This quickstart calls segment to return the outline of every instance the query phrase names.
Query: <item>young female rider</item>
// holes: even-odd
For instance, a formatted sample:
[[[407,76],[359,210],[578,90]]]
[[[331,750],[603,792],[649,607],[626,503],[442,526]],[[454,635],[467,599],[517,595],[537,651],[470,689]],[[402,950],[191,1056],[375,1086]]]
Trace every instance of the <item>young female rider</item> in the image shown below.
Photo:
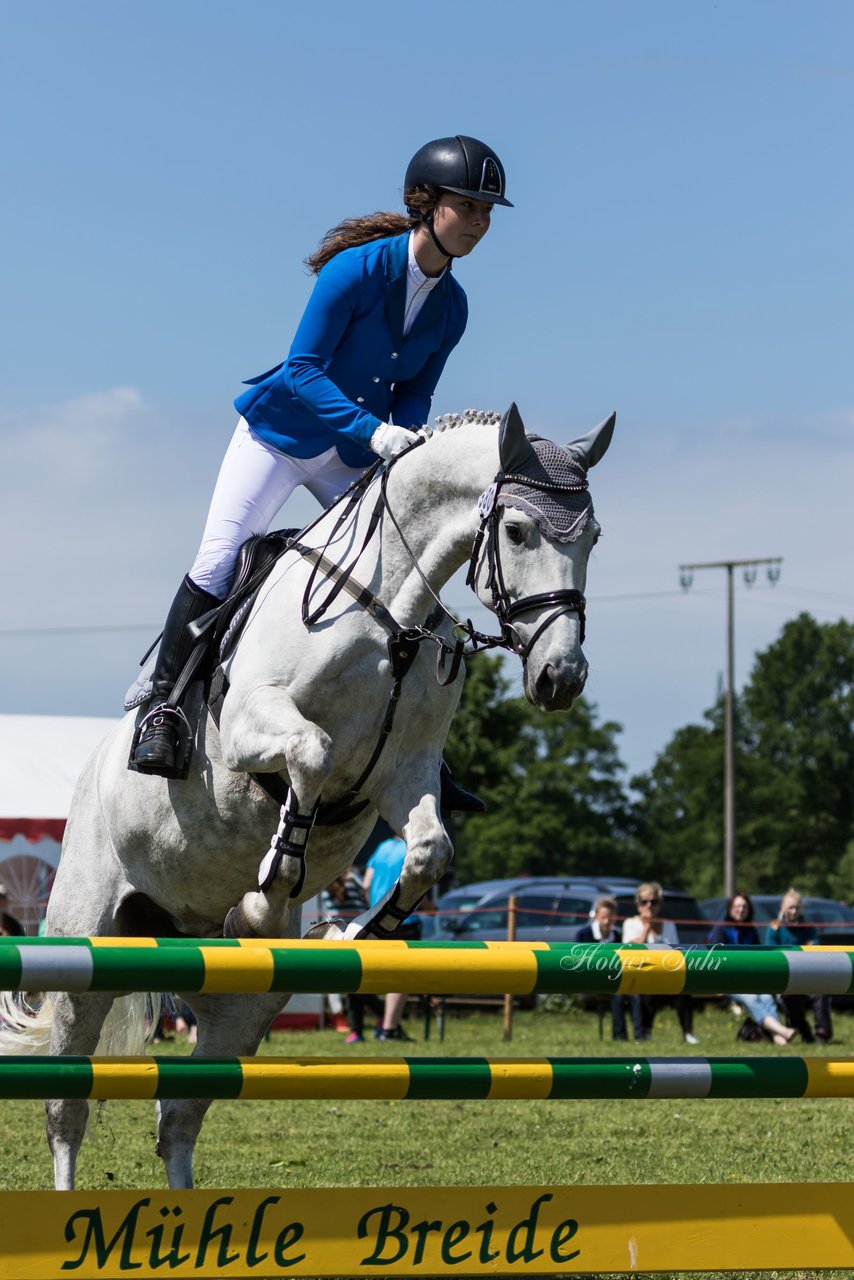
[[[271,519],[299,484],[328,506],[372,461],[372,453],[388,461],[417,441],[414,432],[427,423],[433,393],[448,356],[465,331],[467,298],[449,271],[453,259],[469,255],[487,232],[493,204],[506,205],[504,168],[492,149],[474,138],[460,135],[429,142],[414,155],[404,177],[404,200],[409,216],[381,213],[346,220],[327,234],[307,264],[318,277],[286,361],[253,380],[235,402],[240,418],[218,478],[199,552],[169,611],[153,676],[151,708],[141,725],[130,765],[139,771],[157,773],[175,769],[181,714],[171,693],[194,645],[188,626],[227,596],[240,546],[250,535],[267,532]]]

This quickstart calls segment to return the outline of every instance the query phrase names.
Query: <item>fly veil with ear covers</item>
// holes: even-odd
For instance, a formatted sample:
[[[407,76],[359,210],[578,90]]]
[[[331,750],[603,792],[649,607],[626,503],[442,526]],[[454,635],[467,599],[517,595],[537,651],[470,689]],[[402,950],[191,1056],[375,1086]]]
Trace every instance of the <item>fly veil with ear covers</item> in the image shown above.
[[[573,542],[580,536],[593,514],[586,469],[583,462],[567,449],[539,436],[528,436],[532,448],[526,460],[515,467],[512,479],[505,482],[496,500],[499,506],[521,510],[532,518],[546,537],[557,542]]]
[[[525,660],[539,636],[558,618],[573,611],[579,615],[582,644],[585,630],[585,598],[581,592],[569,589],[532,595],[512,602],[505,585],[498,539],[498,517],[501,507],[516,508],[531,516],[548,539],[566,543],[577,540],[594,513],[588,491],[587,470],[602,457],[610,442],[615,424],[615,413],[586,436],[564,448],[542,438],[527,436],[515,402],[501,420],[500,445],[501,470],[492,485],[482,494],[478,506],[481,522],[474,544],[466,582],[473,587],[483,553],[487,563],[487,585],[506,642]],[[512,623],[515,617],[551,606],[556,606],[524,644]]]

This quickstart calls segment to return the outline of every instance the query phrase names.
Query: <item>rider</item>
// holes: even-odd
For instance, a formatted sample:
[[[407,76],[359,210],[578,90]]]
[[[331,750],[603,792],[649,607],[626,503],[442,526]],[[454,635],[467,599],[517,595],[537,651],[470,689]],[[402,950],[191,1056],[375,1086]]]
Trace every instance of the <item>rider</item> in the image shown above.
[[[407,167],[403,193],[408,216],[387,212],[347,219],[328,232],[306,264],[318,278],[285,362],[252,380],[234,403],[240,417],[219,474],[199,551],[169,610],[154,671],[149,713],[143,719],[129,764],[138,771],[170,775],[177,763],[181,714],[172,692],[194,646],[188,626],[227,597],[240,545],[252,535],[266,532],[275,514],[297,486],[302,484],[324,505],[331,504],[372,461],[372,453],[388,462],[417,441],[416,431],[427,423],[433,392],[449,354],[464,333],[467,317],[466,295],[451,273],[452,260],[469,255],[489,229],[492,206],[507,205],[504,168],[493,150],[475,138],[459,135],[431,141],[417,151]],[[482,808],[481,803],[457,788],[452,808]]]

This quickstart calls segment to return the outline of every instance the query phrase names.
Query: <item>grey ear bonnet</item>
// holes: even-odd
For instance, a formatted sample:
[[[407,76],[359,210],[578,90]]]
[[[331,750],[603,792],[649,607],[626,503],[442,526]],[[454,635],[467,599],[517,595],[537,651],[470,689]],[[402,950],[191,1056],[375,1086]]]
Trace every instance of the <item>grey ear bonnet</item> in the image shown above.
[[[561,492],[546,491],[520,480],[509,480],[502,484],[497,499],[497,505],[522,511],[533,519],[545,537],[556,542],[575,542],[594,515],[585,464],[570,451],[542,437],[531,434],[528,438],[531,448],[525,461],[513,468],[512,475],[526,478],[537,483],[566,486]]]

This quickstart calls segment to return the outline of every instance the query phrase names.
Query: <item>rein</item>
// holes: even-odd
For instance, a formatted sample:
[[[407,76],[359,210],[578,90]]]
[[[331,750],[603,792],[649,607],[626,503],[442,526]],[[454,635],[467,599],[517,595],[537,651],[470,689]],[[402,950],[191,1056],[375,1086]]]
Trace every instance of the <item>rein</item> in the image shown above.
[[[320,621],[344,591],[388,632],[387,642],[392,684],[380,732],[370,757],[357,779],[339,799],[323,806],[325,826],[349,820],[361,790],[376,765],[392,729],[404,679],[424,642],[434,643],[438,648],[436,678],[442,687],[456,680],[463,657],[495,647],[514,652],[525,662],[538,638],[560,617],[573,612],[579,615],[582,644],[585,636],[585,598],[580,591],[567,589],[536,594],[512,602],[505,586],[498,541],[498,496],[503,485],[514,481],[549,492],[573,492],[587,486],[534,481],[501,470],[478,502],[481,524],[474,541],[465,583],[473,588],[484,550],[488,565],[487,584],[501,629],[500,635],[490,635],[477,631],[469,619],[464,624],[451,613],[428,582],[389,503],[387,484],[396,458],[382,468],[379,489],[362,543],[346,567],[338,564],[327,555],[330,545],[355,508],[364,501],[382,463],[375,463],[337,501],[349,500],[333,526],[322,550],[306,545],[301,539],[323,516],[304,529],[288,546],[312,565],[300,612],[306,628]],[[381,600],[354,577],[354,570],[387,513],[413,566],[442,613],[453,625],[456,640],[453,644],[426,626],[402,627]],[[512,623],[517,617],[552,605],[556,606],[525,644]],[[311,608],[311,597],[320,574],[333,585],[320,604]],[[413,448],[420,447],[427,439],[423,437]]]

